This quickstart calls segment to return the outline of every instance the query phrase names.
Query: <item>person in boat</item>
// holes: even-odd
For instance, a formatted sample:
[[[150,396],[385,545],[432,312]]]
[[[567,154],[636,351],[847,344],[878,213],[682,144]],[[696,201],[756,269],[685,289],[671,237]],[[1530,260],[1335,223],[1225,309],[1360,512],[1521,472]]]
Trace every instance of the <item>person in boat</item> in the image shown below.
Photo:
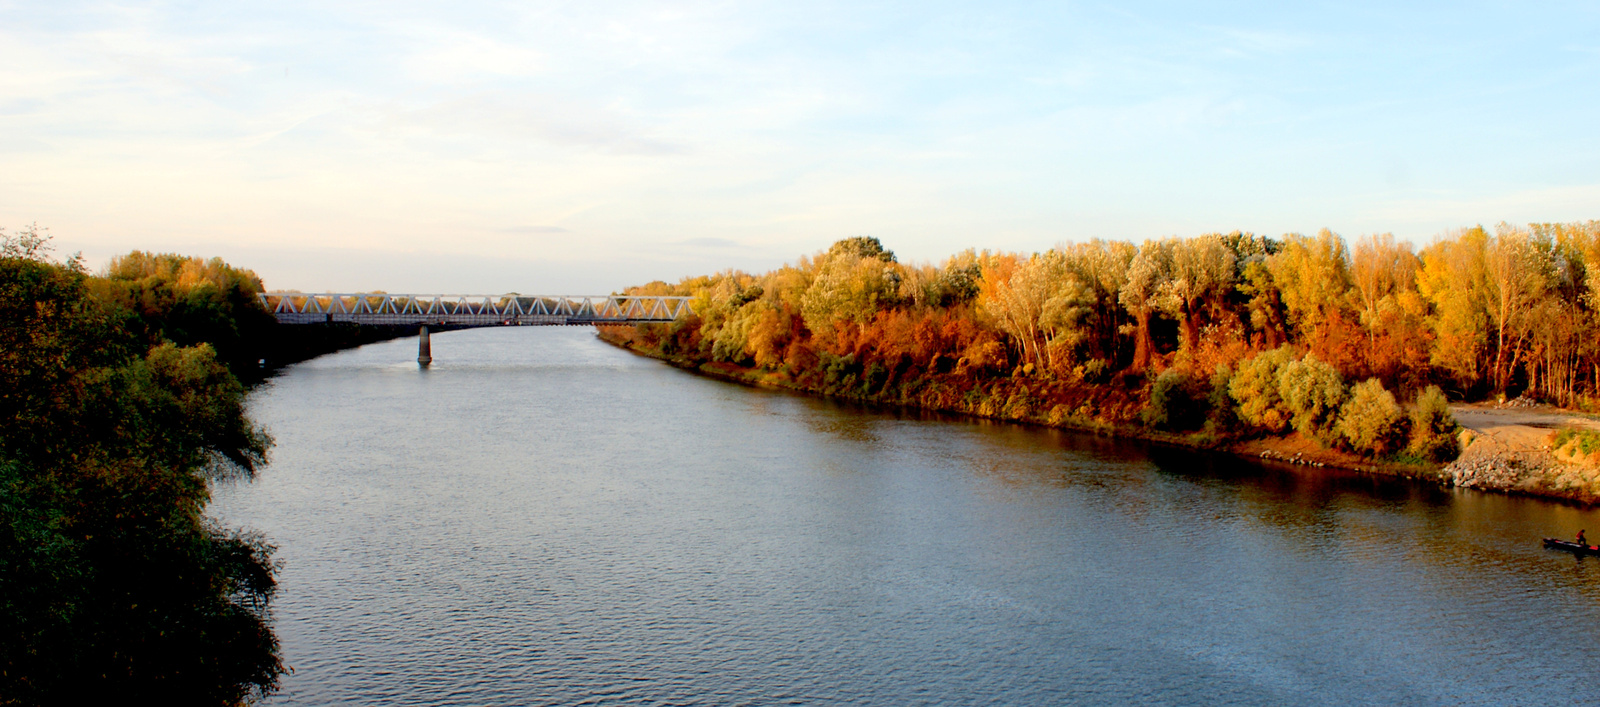
[[[1587,547],[1588,545],[1585,536],[1584,530],[1580,529],[1577,534],[1576,539],[1576,543],[1581,546]]]

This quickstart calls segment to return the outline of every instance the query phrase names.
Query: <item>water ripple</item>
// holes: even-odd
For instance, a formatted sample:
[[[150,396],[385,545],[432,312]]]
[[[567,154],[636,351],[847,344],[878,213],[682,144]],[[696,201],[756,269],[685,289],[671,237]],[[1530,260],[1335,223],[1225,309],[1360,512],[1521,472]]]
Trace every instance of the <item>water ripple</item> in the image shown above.
[[[256,481],[220,487],[212,512],[269,534],[285,563],[275,620],[292,674],[274,705],[1123,704],[1579,704],[1600,702],[1600,688],[1570,667],[1586,664],[1600,627],[1600,564],[1540,550],[1537,537],[1600,527],[1592,511],[1306,469],[1285,469],[1049,431],[855,407],[711,382],[601,345],[584,330],[517,328],[435,334],[435,367],[422,374],[411,364],[414,342],[388,342],[299,365],[253,395],[250,409],[279,439],[274,462]]]

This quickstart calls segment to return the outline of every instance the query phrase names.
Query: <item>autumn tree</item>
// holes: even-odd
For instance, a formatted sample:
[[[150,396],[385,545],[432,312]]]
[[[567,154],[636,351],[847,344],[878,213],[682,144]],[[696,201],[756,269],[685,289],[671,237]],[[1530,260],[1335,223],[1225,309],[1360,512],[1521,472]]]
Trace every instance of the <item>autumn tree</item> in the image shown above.
[[[1172,251],[1177,238],[1161,240],[1146,240],[1130,263],[1127,278],[1119,293],[1119,302],[1135,321],[1134,337],[1135,345],[1130,371],[1141,372],[1148,369],[1156,352],[1151,329],[1152,319],[1162,300],[1161,287],[1168,279],[1172,266]]]
[[[5,241],[0,260],[0,455],[0,701],[19,704],[157,703],[231,705],[272,689],[284,671],[265,611],[274,590],[271,548],[256,537],[223,529],[202,515],[211,479],[250,474],[263,463],[270,440],[244,416],[244,389],[209,345],[147,344],[138,317],[115,301],[96,300],[80,267],[43,262],[38,249]]]
[[[1094,239],[1084,243],[1068,244],[1059,249],[1066,259],[1066,267],[1081,286],[1083,296],[1081,305],[1087,310],[1078,312],[1075,321],[1086,329],[1082,335],[1083,344],[1096,356],[1110,364],[1117,363],[1119,330],[1127,320],[1127,313],[1119,302],[1120,292],[1128,280],[1131,265],[1138,252],[1137,247],[1128,242]]]
[[[1212,304],[1221,300],[1231,293],[1235,282],[1236,257],[1220,235],[1207,235],[1195,238],[1174,240],[1170,243],[1167,278],[1156,287],[1156,307],[1179,321],[1182,334],[1180,353],[1193,357],[1200,347],[1200,321]]]
[[[1265,261],[1278,289],[1293,330],[1302,340],[1312,338],[1338,314],[1343,305],[1350,282],[1346,249],[1342,239],[1327,229],[1322,229],[1315,238],[1294,234],[1286,236],[1280,251]]]
[[[1495,237],[1489,241],[1484,258],[1486,281],[1489,287],[1489,319],[1494,332],[1492,375],[1494,390],[1503,393],[1508,389],[1513,369],[1517,366],[1525,350],[1528,338],[1536,324],[1533,315],[1548,294],[1551,286],[1551,244],[1547,239],[1535,237],[1526,230],[1502,223],[1497,227]]]
[[[85,282],[96,299],[112,302],[138,315],[132,325],[141,329],[142,335],[151,345],[165,340],[189,347],[203,342],[213,345],[221,359],[239,376],[254,373],[261,352],[269,347],[277,323],[256,298],[264,289],[260,278],[252,271],[231,266],[219,258],[209,259],[175,254],[135,251],[111,260],[102,276]]]
[[[1379,311],[1384,300],[1414,289],[1419,262],[1408,243],[1396,241],[1391,233],[1369,235],[1357,240],[1351,259],[1350,272],[1353,289],[1359,303],[1361,322],[1367,328],[1370,342],[1374,344],[1380,320]]]
[[[1487,294],[1490,289],[1485,258],[1489,237],[1482,227],[1474,227],[1437,240],[1421,254],[1422,265],[1417,282],[1419,291],[1432,307],[1429,323],[1438,341],[1432,352],[1431,362],[1450,374],[1464,389],[1474,386],[1480,378],[1482,356],[1488,345],[1489,324]]]
[[[1407,417],[1392,394],[1376,379],[1369,379],[1352,387],[1350,398],[1341,408],[1335,430],[1351,448],[1368,456],[1380,456],[1393,452],[1405,443]]]
[[[1331,433],[1339,411],[1348,397],[1348,391],[1339,372],[1332,366],[1309,354],[1303,358],[1286,364],[1278,372],[1278,394],[1284,406],[1291,415],[1291,422],[1296,430],[1325,444],[1331,440]]]
[[[1267,255],[1248,256],[1242,263],[1238,290],[1247,300],[1246,308],[1250,326],[1259,333],[1261,346],[1266,349],[1274,349],[1288,342],[1289,338],[1286,309],[1282,301],[1282,294],[1266,263]]]
[[[984,264],[982,286],[978,301],[980,311],[1014,339],[1021,349],[1024,361],[1042,369],[1048,367],[1047,338],[1042,319],[1046,305],[1055,295],[1064,275],[1063,261],[1057,252],[1052,251],[1044,254],[1035,254],[1026,259],[1009,255],[990,258]]]
[[[824,252],[759,277],[733,273],[683,281],[674,290],[694,294],[696,316],[672,331],[705,358],[787,370],[800,379],[826,368],[828,385],[857,394],[937,384],[916,376],[954,374],[966,381],[929,399],[970,403],[988,385],[1022,387],[1006,395],[1038,403],[1038,386],[1057,396],[1052,418],[1083,408],[1078,385],[1105,385],[1108,371],[1149,372],[1168,354],[1165,323],[1173,322],[1178,334],[1173,373],[1156,392],[1154,376],[1134,395],[1177,412],[1209,384],[1204,406],[1218,430],[1242,424],[1276,434],[1290,425],[1325,442],[1335,440],[1334,423],[1347,395],[1344,380],[1376,380],[1361,384],[1360,418],[1390,420],[1388,399],[1443,383],[1466,397],[1523,386],[1565,403],[1582,405],[1600,391],[1600,222],[1464,230],[1443,235],[1419,253],[1389,233],[1362,236],[1349,247],[1332,231],[1273,239],[1242,232],[1150,240],[1138,247],[1118,240],[1070,243],[1033,255],[964,251],[937,265],[902,265],[874,238],[845,239]],[[1375,454],[1375,436],[1351,428],[1342,438]],[[1018,366],[1046,380],[991,381]],[[1146,422],[1173,427],[1173,415],[1156,412]],[[1139,378],[1129,375],[1113,383],[1134,384]]]
[[[901,276],[892,252],[884,250],[875,238],[853,238],[839,241],[825,254],[818,258],[816,275],[800,299],[800,308],[807,326],[814,332],[829,330],[841,322],[863,323],[870,320],[880,308],[893,306],[897,301]]]
[[[1292,414],[1286,407],[1279,392],[1279,377],[1284,368],[1296,359],[1292,347],[1283,346],[1272,350],[1262,352],[1242,362],[1228,384],[1228,394],[1237,406],[1239,417],[1246,423],[1272,433],[1282,432],[1289,424]]]

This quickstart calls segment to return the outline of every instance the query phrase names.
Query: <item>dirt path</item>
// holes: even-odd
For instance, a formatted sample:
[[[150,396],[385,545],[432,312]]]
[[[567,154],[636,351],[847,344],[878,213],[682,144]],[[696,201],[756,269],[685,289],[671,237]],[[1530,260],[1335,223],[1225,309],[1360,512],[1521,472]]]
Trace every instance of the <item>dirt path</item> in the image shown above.
[[[1546,449],[1551,432],[1560,427],[1569,425],[1600,430],[1600,421],[1571,411],[1542,405],[1522,407],[1497,407],[1491,404],[1452,405],[1452,411],[1458,423],[1479,435],[1468,448],[1483,446],[1482,452],[1532,452]]]

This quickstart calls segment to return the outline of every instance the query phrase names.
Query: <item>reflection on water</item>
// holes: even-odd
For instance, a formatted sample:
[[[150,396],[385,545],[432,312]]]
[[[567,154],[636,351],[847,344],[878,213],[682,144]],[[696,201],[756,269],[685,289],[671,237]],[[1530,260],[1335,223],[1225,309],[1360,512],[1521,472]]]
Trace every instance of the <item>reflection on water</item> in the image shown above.
[[[858,407],[714,382],[608,348],[583,329],[525,328],[437,334],[433,369],[417,371],[412,342],[390,341],[293,367],[252,398],[253,412],[279,439],[274,462],[255,482],[220,488],[212,512],[269,534],[285,563],[276,619],[292,675],[273,704],[866,703],[1585,704],[1600,701],[1600,687],[1581,675],[1600,631],[1600,564],[1540,549],[1538,537],[1600,530],[1600,515],[1579,508],[1299,467],[1270,468],[1227,457],[1016,426]]]

